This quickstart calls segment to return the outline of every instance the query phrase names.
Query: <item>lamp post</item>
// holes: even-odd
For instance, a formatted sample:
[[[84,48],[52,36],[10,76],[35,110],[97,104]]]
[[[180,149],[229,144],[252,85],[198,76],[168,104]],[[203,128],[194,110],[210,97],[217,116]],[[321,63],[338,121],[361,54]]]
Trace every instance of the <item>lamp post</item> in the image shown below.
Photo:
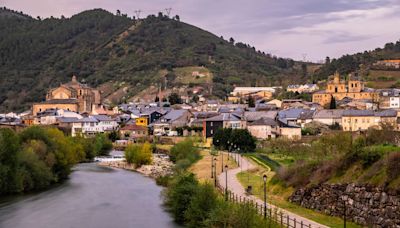
[[[211,178],[214,178],[214,155],[211,155]]]
[[[240,162],[241,159],[240,148],[238,148],[238,164],[239,168],[240,166],[241,160]]]
[[[225,199],[227,202],[228,198],[228,177],[227,173],[228,169],[228,165],[225,165],[225,173],[226,181],[225,185],[226,183],[225,194]]]
[[[214,168],[213,172],[214,170],[214,177],[215,175],[214,182],[214,186],[217,187],[217,177],[216,170],[217,158],[214,157],[214,164],[215,164],[213,168]]]
[[[224,169],[223,160],[223,153],[221,150],[221,172],[225,171],[222,169]]]
[[[264,186],[264,219],[266,219],[267,212],[266,209],[267,211],[266,198],[266,185],[267,175],[264,174],[263,176]]]

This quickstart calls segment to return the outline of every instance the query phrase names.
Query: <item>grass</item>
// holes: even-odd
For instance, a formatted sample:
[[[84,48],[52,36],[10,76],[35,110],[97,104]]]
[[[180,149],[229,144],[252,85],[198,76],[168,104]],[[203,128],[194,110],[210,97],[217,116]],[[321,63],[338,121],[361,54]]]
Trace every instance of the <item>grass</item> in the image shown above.
[[[279,170],[278,169],[282,165],[274,160],[270,159],[267,155],[263,154],[253,153],[255,154],[245,154],[244,156],[248,157],[260,165],[266,167],[264,168],[270,169],[273,171]]]
[[[193,66],[191,67],[186,67],[174,68],[174,72],[176,75],[176,79],[174,80],[184,84],[188,84],[191,83],[196,84],[211,83],[212,81],[212,74],[208,69],[204,67]],[[203,75],[202,77],[196,77],[192,75],[192,71],[193,72],[196,71]]]
[[[199,181],[204,182],[208,182],[206,181],[212,182],[214,179],[211,178],[211,160],[212,156],[210,154],[209,150],[202,150],[200,153],[202,157],[201,159],[194,164],[189,168],[189,171],[194,173],[198,179]],[[227,160],[229,159],[226,153],[224,153],[223,158],[223,166],[228,163],[228,168],[236,168],[237,166],[236,162],[232,159]],[[216,167],[217,167],[216,171],[218,176],[222,171],[222,165],[221,152],[218,153],[220,154],[216,157],[217,159]]]
[[[267,201],[272,204],[296,214],[322,224],[326,225],[330,227],[343,227],[343,220],[339,218],[326,215],[317,212],[300,206],[289,202],[286,199],[292,194],[293,190],[292,188],[285,188],[278,184],[272,185],[270,180],[275,173],[271,171],[267,172],[264,170],[259,168],[249,172],[242,172],[238,174],[238,178],[242,185],[246,187],[251,184],[253,191],[253,195],[263,200],[263,182],[262,177],[265,172],[268,176],[267,193]],[[353,223],[347,222],[347,227],[362,227]]]

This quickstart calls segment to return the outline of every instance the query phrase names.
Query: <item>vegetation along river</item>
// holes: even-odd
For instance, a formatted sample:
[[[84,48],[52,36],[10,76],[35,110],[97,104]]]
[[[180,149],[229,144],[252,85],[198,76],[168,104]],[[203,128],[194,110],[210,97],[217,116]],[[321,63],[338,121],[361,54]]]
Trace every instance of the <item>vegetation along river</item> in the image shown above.
[[[164,211],[162,205],[161,192],[162,188],[156,185],[154,181],[137,173],[105,167],[101,167],[93,163],[77,165],[67,181],[62,184],[47,191],[35,194],[0,199],[0,228],[7,228],[82,228],[93,228],[158,227],[177,227],[168,213]]]

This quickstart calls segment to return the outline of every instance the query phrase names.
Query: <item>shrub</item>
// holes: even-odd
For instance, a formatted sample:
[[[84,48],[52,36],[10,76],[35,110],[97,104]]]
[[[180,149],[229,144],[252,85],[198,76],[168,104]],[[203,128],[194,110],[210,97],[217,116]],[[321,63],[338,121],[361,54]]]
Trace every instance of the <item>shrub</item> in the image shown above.
[[[198,183],[193,173],[187,174],[189,173],[185,173],[177,176],[175,178],[172,182],[170,187],[167,189],[166,194],[165,204],[168,210],[172,214],[174,218],[177,223],[182,224],[186,221],[185,218],[185,213],[189,206],[198,186]]]
[[[204,226],[204,222],[208,219],[210,211],[216,207],[217,199],[217,194],[214,188],[211,184],[202,184],[204,185],[199,185],[193,197],[192,198],[189,206],[185,213],[185,218],[187,222],[187,227],[200,227]]]
[[[145,143],[141,145],[135,144],[129,144],[125,150],[125,158],[128,163],[131,164],[133,163],[138,167],[149,164],[152,162],[152,151],[151,144],[146,142],[147,143]]]
[[[185,169],[187,168],[201,157],[200,156],[198,149],[194,146],[194,142],[190,139],[187,139],[183,141],[178,143],[171,148],[170,153],[170,157],[171,161],[175,162],[180,168]]]
[[[400,177],[400,152],[393,152],[395,153],[390,153],[387,158],[387,168],[386,170],[389,181],[393,180],[399,177]]]

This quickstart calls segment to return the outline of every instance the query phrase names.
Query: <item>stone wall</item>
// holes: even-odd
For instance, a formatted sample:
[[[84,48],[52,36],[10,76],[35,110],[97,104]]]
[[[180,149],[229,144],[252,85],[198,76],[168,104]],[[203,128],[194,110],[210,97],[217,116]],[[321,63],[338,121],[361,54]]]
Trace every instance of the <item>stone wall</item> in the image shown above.
[[[377,227],[400,227],[400,192],[392,191],[385,191],[384,189],[375,187],[352,184],[324,184],[313,187],[301,188],[294,192],[289,199],[292,202],[307,208],[322,212],[329,215],[343,217],[345,207],[346,209],[346,218],[359,224]]]

